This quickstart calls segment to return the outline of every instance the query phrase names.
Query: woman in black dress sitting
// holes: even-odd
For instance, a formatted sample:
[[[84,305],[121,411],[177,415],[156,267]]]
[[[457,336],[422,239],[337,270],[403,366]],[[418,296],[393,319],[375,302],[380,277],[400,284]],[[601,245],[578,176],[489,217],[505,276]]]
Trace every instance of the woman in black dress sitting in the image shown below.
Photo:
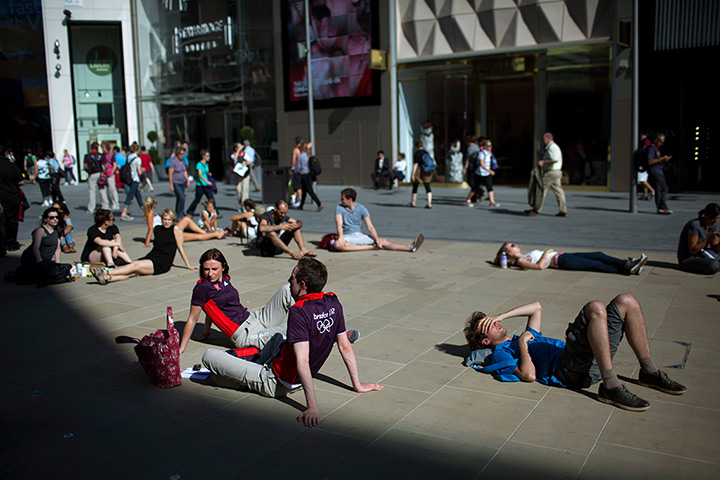
[[[148,255],[127,265],[116,268],[109,272],[99,268],[93,269],[93,273],[101,285],[124,280],[139,275],[157,275],[165,273],[170,269],[178,250],[187,268],[193,270],[197,270],[199,266],[190,266],[183,247],[183,231],[175,224],[177,217],[174,211],[168,208],[162,211],[161,216],[162,224],[154,227],[153,233],[154,237],[153,247]]]

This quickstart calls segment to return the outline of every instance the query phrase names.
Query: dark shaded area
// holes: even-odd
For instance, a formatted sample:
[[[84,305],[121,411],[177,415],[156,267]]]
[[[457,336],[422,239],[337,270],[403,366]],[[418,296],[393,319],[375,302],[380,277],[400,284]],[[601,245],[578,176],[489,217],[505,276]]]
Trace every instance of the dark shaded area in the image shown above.
[[[441,352],[464,359],[466,357],[471,353],[470,347],[466,344],[460,345],[451,344],[447,343],[442,343],[435,345],[435,349]]]

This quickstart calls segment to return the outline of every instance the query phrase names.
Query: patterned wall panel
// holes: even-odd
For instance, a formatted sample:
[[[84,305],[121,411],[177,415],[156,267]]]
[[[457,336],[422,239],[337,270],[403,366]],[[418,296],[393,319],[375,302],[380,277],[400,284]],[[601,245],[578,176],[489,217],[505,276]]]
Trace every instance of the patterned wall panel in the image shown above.
[[[526,49],[533,46],[610,38],[612,30],[611,0],[398,0],[398,60],[407,60],[481,52],[491,53],[495,49]]]

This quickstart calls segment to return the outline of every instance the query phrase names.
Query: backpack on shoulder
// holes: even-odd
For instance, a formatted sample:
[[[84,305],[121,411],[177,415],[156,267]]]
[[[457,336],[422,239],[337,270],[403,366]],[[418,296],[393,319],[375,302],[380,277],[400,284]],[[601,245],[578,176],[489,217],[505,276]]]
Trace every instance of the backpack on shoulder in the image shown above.
[[[119,173],[119,177],[120,181],[124,184],[129,185],[133,183],[132,172],[132,168],[130,162],[128,162],[121,167]]]
[[[434,159],[426,152],[424,152],[422,158],[421,168],[422,172],[427,173],[431,173],[435,172],[436,168]]]
[[[315,156],[314,155],[309,158],[309,170],[311,174],[312,175],[316,177],[320,175],[322,172],[322,168],[320,164],[319,159]]]

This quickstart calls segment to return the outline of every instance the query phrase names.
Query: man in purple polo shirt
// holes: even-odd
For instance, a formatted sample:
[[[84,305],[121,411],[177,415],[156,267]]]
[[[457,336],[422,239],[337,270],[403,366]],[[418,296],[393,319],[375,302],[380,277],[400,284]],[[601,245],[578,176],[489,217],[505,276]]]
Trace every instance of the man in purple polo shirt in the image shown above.
[[[305,390],[307,408],[296,418],[310,428],[319,424],[319,413],[314,390],[313,379],[329,356],[335,342],[350,376],[353,388],[359,393],[383,389],[382,385],[360,382],[356,360],[350,339],[355,340],[358,336],[357,332],[346,330],[342,306],[335,294],[322,292],[327,280],[327,268],[315,258],[304,257],[296,265],[289,279],[291,296],[297,301],[288,312],[287,339],[276,359],[263,365],[241,358],[237,350],[226,352],[218,350],[208,350],[203,356],[203,363],[213,373],[212,378],[217,385],[233,388],[247,387],[265,396],[274,397],[284,396],[301,387]]]

